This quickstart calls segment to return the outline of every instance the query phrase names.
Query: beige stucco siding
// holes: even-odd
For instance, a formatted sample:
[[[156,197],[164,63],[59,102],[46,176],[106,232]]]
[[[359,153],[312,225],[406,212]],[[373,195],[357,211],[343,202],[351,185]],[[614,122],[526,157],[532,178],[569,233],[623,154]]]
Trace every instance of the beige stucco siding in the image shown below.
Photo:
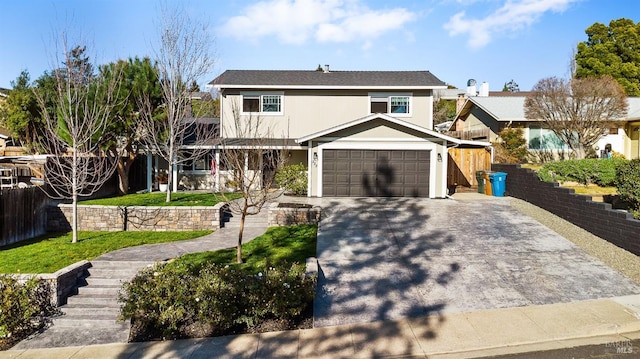
[[[282,115],[261,114],[259,116],[265,130],[269,128],[271,133],[276,136],[284,136],[290,138],[297,138],[324,130],[369,115],[370,108],[369,91],[290,91],[279,91],[283,93],[282,106]],[[411,99],[411,116],[397,115],[403,120],[428,129],[432,129],[432,109],[433,103],[430,91],[413,91]],[[233,93],[227,92],[222,98],[222,117],[223,137],[237,137],[233,126],[233,107],[241,108],[242,93],[247,91],[234,91]],[[246,119],[248,115],[241,115]],[[398,92],[404,94],[408,92]]]

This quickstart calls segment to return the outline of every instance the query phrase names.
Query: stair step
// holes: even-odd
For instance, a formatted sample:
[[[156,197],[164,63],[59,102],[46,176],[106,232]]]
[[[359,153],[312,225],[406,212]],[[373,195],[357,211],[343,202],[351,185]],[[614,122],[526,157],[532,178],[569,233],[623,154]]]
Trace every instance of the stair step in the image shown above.
[[[89,276],[83,279],[86,283],[86,286],[109,287],[115,287],[120,288],[125,281],[126,280],[114,278],[102,278],[91,276]]]
[[[128,327],[129,323],[127,322],[119,321],[113,317],[105,319],[93,318],[86,316],[77,316],[65,318],[65,316],[53,318],[53,323],[54,327],[72,327],[95,328],[110,328],[123,329]]]
[[[153,264],[153,262],[145,261],[115,261],[99,260],[91,261],[92,267],[107,268],[140,268],[145,267],[150,264]]]
[[[116,307],[103,307],[101,308],[91,307],[64,306],[59,308],[67,317],[74,316],[95,314],[98,315],[110,316],[110,318],[117,318],[120,313],[120,308]]]
[[[115,300],[109,303],[91,303],[84,301],[85,302],[72,301],[72,303],[68,303],[59,308],[82,308],[95,310],[112,309],[120,309],[120,303]]]
[[[108,297],[112,297],[116,299],[121,287],[111,287],[89,286],[78,287],[78,295],[85,296]]]
[[[117,303],[117,298],[111,297],[88,297],[77,295],[79,296],[72,296],[67,299],[67,304],[74,305],[85,304],[101,307],[119,306],[118,301]]]
[[[112,279],[124,279],[128,280],[133,277],[139,272],[135,269],[117,269],[95,268],[89,268],[88,271],[90,276],[99,278]]]

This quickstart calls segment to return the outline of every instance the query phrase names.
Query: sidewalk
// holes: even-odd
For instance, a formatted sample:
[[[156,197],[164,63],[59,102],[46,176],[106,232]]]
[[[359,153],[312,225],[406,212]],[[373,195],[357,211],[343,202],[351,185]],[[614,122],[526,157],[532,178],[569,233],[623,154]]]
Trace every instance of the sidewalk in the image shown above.
[[[412,357],[447,358],[469,358],[597,344],[602,346],[602,354],[616,354],[616,348],[640,337],[640,295],[579,302],[490,310],[381,322],[291,331],[175,341],[101,345],[47,349],[11,350],[0,353],[0,358],[50,358],[54,359],[73,358],[269,358],[335,358]],[[640,348],[626,346],[624,351],[631,357],[640,353]]]

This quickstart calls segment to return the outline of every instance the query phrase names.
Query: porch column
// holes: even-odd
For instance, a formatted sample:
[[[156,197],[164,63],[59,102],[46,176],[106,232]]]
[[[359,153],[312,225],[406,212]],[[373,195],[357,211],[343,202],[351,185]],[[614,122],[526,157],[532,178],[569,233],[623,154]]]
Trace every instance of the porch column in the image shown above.
[[[153,168],[153,158],[152,154],[147,152],[146,155],[146,188],[148,192],[152,192],[153,190],[153,175],[154,177]]]
[[[215,153],[215,158],[216,170],[214,174],[214,191],[216,192],[220,192],[220,185],[219,187],[220,181],[220,154],[217,150]]]
[[[172,190],[174,193],[178,191],[178,168],[177,164],[173,163],[172,168],[171,167],[173,180],[172,187],[173,187]]]

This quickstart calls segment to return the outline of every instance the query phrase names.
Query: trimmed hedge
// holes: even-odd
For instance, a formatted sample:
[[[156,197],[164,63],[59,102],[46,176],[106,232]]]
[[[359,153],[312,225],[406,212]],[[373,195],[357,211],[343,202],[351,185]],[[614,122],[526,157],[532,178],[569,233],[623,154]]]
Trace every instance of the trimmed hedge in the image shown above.
[[[624,159],[611,158],[613,159],[594,159],[568,160],[546,163],[538,172],[538,176],[542,181],[551,182],[574,181],[585,185],[592,184],[596,184],[603,187],[610,186],[614,186],[616,182],[616,167],[621,164],[628,161]]]

